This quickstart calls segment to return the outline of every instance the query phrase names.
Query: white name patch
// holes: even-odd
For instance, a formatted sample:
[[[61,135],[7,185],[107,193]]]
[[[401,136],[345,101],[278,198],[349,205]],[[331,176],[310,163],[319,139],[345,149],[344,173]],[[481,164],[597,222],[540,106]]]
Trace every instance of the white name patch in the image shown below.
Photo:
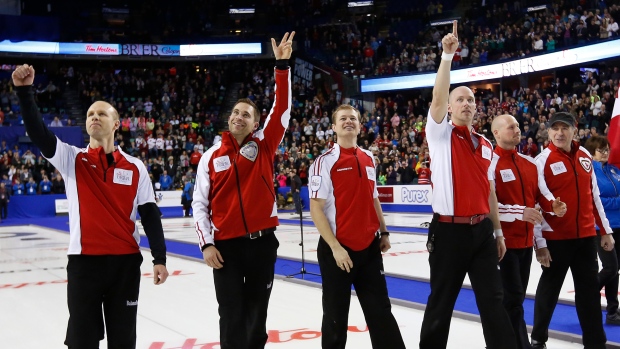
[[[225,156],[222,156],[214,159],[213,162],[215,172],[220,172],[226,170],[231,167],[231,163],[228,155]]]
[[[491,159],[492,153],[491,149],[488,147],[483,145],[482,148],[482,157],[489,160]]]
[[[310,177],[310,187],[311,191],[315,192],[319,190],[321,186],[322,181],[322,177],[317,175],[314,175]]]
[[[366,166],[366,170],[368,179],[375,181],[376,179],[376,177],[375,168]]]
[[[508,182],[516,180],[516,178],[512,170],[510,169],[506,169],[504,170],[500,170],[500,172],[502,179],[503,182]]]
[[[133,172],[129,170],[118,169],[114,169],[113,183],[124,185],[131,185],[132,183]]]
[[[567,170],[563,162],[557,162],[550,165],[550,167],[553,174],[556,175],[567,172]]]

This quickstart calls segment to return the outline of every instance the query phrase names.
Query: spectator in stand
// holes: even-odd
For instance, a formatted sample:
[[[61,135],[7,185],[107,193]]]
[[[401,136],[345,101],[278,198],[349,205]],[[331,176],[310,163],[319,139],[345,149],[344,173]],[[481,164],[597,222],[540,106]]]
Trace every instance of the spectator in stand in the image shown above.
[[[431,179],[430,173],[430,169],[428,167],[428,161],[423,161],[419,163],[421,164],[417,170],[418,180],[417,184],[431,184],[430,178]]]
[[[523,148],[521,152],[523,154],[529,156],[533,158],[538,154],[538,148],[536,144],[534,142],[532,137],[528,137],[527,140],[527,144]]]
[[[49,126],[52,127],[63,127],[63,125],[58,116],[55,116],[53,120],[50,124]]]
[[[8,204],[10,201],[10,190],[6,187],[6,183],[7,182],[4,181],[0,182],[0,216],[1,220],[5,220],[8,216]]]
[[[64,180],[60,174],[58,173],[54,178],[52,181],[52,192],[55,194],[64,194],[65,192],[65,184]]]
[[[24,190],[25,190],[24,186],[21,182],[20,179],[15,179],[14,182],[12,191],[12,195],[17,196],[24,195]]]
[[[30,177],[28,181],[25,186],[26,194],[29,195],[36,195],[37,193],[37,183],[35,182],[33,177]]]
[[[48,175],[44,175],[43,178],[39,184],[40,188],[41,194],[50,194],[52,189],[52,183],[47,176]]]
[[[160,189],[163,191],[167,191],[172,189],[173,181],[166,170],[164,170],[162,175],[160,177],[159,181],[160,185]]]

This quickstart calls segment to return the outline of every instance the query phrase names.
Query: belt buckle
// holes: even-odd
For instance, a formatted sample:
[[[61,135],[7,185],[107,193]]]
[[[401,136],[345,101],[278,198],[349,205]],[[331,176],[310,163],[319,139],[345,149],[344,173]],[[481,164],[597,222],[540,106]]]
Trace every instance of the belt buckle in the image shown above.
[[[259,232],[251,233],[250,232],[249,236],[251,240],[256,239],[262,236],[262,231],[257,231]]]
[[[478,219],[476,218],[480,216],[481,215],[473,215],[475,216],[471,216],[470,219],[470,225],[474,225],[475,223],[474,224],[474,219]]]

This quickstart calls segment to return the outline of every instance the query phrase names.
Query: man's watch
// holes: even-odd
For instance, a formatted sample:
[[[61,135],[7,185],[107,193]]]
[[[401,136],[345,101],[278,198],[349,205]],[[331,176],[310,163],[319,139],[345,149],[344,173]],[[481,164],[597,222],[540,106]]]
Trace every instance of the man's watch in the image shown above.
[[[206,244],[201,247],[201,252],[204,252],[205,249],[211,246],[215,246],[213,245],[215,244],[209,243]]]
[[[380,236],[389,236],[390,234],[390,232],[386,231],[384,232],[380,232]]]

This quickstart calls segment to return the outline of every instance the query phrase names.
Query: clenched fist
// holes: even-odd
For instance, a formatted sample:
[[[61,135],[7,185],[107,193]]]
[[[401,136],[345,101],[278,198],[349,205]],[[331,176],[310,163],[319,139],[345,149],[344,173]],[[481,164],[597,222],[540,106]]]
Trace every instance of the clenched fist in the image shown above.
[[[35,72],[34,68],[30,65],[24,64],[25,65],[18,66],[12,75],[13,84],[16,86],[27,86],[32,85],[34,80]]]

